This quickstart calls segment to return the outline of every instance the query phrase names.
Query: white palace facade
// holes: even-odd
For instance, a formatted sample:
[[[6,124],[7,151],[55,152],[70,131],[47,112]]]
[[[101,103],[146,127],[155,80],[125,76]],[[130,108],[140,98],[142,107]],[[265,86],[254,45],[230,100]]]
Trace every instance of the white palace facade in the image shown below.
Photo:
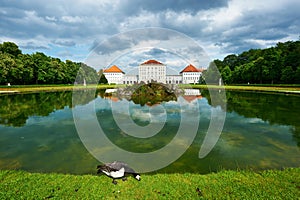
[[[139,65],[138,70],[138,75],[126,75],[120,68],[114,65],[102,71],[108,81],[109,84],[131,84],[143,82],[148,83],[153,81],[170,84],[192,84],[199,83],[201,75],[203,70],[197,68],[190,64],[186,67],[177,75],[167,75],[166,65],[162,63],[155,60],[149,60]]]

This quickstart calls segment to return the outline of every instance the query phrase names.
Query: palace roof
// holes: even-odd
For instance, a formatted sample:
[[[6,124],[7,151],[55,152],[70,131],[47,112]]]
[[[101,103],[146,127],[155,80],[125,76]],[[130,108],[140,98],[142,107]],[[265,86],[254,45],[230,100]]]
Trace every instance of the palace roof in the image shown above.
[[[115,65],[114,65],[109,68],[104,70],[104,73],[124,73],[120,68]]]
[[[180,73],[187,72],[201,72],[204,70],[198,69],[194,66],[190,64],[188,66],[183,69]]]
[[[163,65],[163,64],[155,60],[149,60],[141,64],[142,65],[155,64],[159,65]]]

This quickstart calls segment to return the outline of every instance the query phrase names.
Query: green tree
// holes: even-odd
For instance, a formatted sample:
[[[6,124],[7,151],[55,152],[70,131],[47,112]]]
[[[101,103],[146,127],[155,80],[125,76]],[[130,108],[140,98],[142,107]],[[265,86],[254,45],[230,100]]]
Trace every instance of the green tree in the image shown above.
[[[0,53],[6,53],[14,57],[16,57],[20,54],[22,53],[18,46],[15,43],[11,42],[2,42],[4,43],[0,45]]]
[[[221,72],[221,74],[224,84],[231,84],[232,82],[232,72],[229,66],[226,66]]]
[[[108,81],[103,73],[103,72],[102,68],[98,73],[99,77],[100,77],[99,82],[99,84],[107,84],[108,82]]]
[[[66,60],[65,67],[66,67],[66,71],[65,75],[66,83],[74,83],[75,81],[76,76],[80,67],[81,66],[76,63],[69,60]]]
[[[37,84],[40,83],[45,83],[45,79],[44,76],[46,73],[46,66],[45,68],[46,62],[49,62],[50,60],[45,54],[40,52],[37,52],[32,55],[33,65],[34,82]]]
[[[229,67],[231,71],[234,70],[235,66],[239,65],[240,60],[238,56],[234,54],[232,54],[227,56],[226,56],[223,61],[224,65],[223,65],[224,67],[227,66]]]
[[[296,70],[295,75],[295,82],[296,84],[300,84],[300,65],[299,65]]]
[[[219,82],[220,77],[221,79],[219,71],[217,67],[214,63],[215,62],[211,62],[209,66],[202,74],[202,80],[199,81],[202,82],[204,81],[206,84],[218,84]]]
[[[18,67],[21,72],[22,70],[22,77],[20,81],[19,80],[20,84],[33,84],[34,82],[34,73],[33,68],[34,64],[31,56],[27,54],[21,54],[18,56],[17,63]]]
[[[5,54],[0,54],[0,84],[8,84],[6,83],[11,82],[11,77],[10,70],[15,64],[14,60],[9,56],[11,55]]]
[[[284,83],[292,83],[294,82],[294,78],[295,78],[294,72],[291,66],[287,66],[289,67],[286,67],[282,69],[281,82]]]

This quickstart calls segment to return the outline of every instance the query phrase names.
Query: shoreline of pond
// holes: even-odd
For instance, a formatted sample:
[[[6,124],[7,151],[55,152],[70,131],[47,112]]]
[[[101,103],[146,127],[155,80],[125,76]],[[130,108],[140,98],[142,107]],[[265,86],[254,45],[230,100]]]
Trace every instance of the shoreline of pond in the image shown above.
[[[66,91],[71,91],[75,89],[77,90],[96,89],[111,89],[120,87],[124,87],[127,85],[114,85],[102,84],[100,85],[89,85],[85,86],[81,85],[27,85],[5,86],[0,86],[0,94],[15,94],[24,93],[43,92]],[[189,88],[196,89],[202,89],[225,90],[235,90],[242,91],[265,92],[271,92],[276,93],[291,94],[300,95],[300,86],[290,85],[276,85],[272,86],[268,85],[227,85],[223,86],[213,85],[194,85],[179,85],[179,87],[185,89]]]

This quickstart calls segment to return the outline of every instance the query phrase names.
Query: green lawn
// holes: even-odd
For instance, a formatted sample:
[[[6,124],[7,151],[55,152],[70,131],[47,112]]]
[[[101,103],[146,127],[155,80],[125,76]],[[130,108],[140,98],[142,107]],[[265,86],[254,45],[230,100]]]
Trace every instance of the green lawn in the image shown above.
[[[4,86],[0,86],[0,93],[14,93],[12,92],[20,93],[32,92],[55,91],[63,91],[77,89],[95,89],[96,87],[99,89],[104,89],[120,87],[124,87],[126,85],[112,85],[104,84],[102,85],[89,85],[85,86],[79,85],[73,86],[75,85],[22,85]],[[226,90],[236,90],[257,91],[270,92],[283,93],[300,94],[300,85],[227,85],[223,87]],[[207,89],[218,89],[221,87],[217,85],[187,85],[181,84],[180,87],[184,88]]]
[[[75,85],[22,85],[4,86],[0,86],[0,93],[20,93],[37,92],[41,92],[60,91],[70,91],[76,89],[93,89],[97,88],[98,89],[103,89],[114,88],[117,86],[115,85],[109,85],[106,84],[102,85],[86,85],[88,86],[79,85],[73,86]]]
[[[240,90],[249,91],[268,92],[278,93],[295,94],[300,94],[300,85],[226,85],[222,87],[221,87],[217,85],[191,85],[189,86],[195,89],[219,89],[221,88],[227,90]],[[187,85],[183,85],[180,87],[187,87]]]
[[[119,180],[117,185],[112,184],[111,179],[105,176],[87,175],[76,175],[29,173],[29,172],[10,170],[4,170],[0,171],[0,199],[113,199],[117,198],[122,199],[289,199],[294,200],[300,198],[300,168],[290,168],[283,170],[270,170],[258,172],[249,171],[222,171],[205,175],[185,173],[187,174],[165,174],[143,175],[140,182],[131,177],[126,181]]]

